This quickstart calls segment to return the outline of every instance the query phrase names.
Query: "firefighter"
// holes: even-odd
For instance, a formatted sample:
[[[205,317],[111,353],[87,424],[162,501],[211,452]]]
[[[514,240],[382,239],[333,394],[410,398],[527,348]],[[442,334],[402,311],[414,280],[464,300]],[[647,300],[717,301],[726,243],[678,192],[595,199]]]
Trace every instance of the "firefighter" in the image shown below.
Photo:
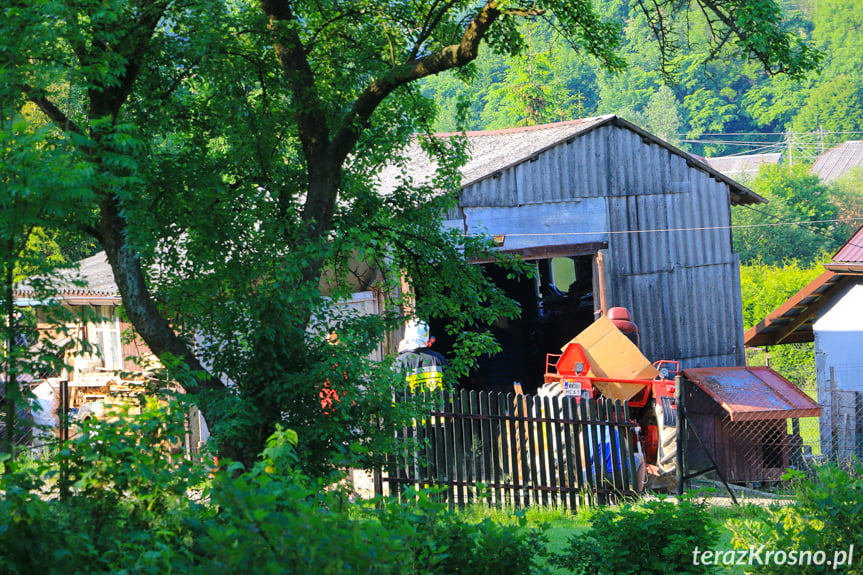
[[[447,366],[447,362],[443,355],[430,349],[434,339],[429,336],[429,329],[427,323],[413,318],[406,326],[404,337],[399,343],[396,361],[396,369],[405,375],[411,391],[415,392],[441,389],[443,385],[443,371]]]

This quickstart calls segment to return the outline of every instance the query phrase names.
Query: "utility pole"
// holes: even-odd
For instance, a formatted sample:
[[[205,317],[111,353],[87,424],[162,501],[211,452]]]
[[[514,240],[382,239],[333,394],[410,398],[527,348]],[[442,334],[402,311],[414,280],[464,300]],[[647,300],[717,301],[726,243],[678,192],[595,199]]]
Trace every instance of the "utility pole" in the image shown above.
[[[793,168],[793,131],[789,130],[786,137],[788,152],[789,167]]]

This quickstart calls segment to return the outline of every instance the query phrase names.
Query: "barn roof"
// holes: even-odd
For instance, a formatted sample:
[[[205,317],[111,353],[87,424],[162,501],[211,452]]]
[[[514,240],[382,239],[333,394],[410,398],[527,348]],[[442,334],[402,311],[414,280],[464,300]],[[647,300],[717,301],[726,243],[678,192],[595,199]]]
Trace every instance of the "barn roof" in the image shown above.
[[[863,165],[863,141],[858,140],[856,141],[849,141],[823,152],[816,160],[811,168],[810,172],[819,176],[823,183],[827,183],[832,182],[855,167]]]
[[[863,225],[836,253],[830,262],[824,265],[826,271],[795,294],[756,325],[748,330],[743,338],[746,346],[754,347],[790,343],[810,342],[814,340],[813,324],[817,319],[817,312],[828,299],[828,295],[863,276]]]
[[[463,188],[497,175],[506,170],[535,159],[544,152],[607,125],[612,125],[635,132],[645,140],[660,146],[685,159],[690,167],[699,170],[728,185],[731,191],[731,201],[735,204],[749,204],[766,203],[765,199],[712,167],[703,161],[675,147],[658,137],[615,115],[607,115],[542,125],[490,131],[473,131],[464,133],[468,141],[468,160],[461,170]],[[413,159],[409,167],[410,176],[416,181],[429,181],[435,168],[414,142],[408,153]],[[379,176],[382,190],[393,189],[397,184],[402,170],[397,166],[391,166],[381,172]],[[463,134],[454,132],[434,135],[440,137],[459,136]]]
[[[52,282],[56,287],[59,298],[72,305],[104,305],[118,303],[120,299],[119,291],[105,253],[104,251],[79,261],[74,269],[62,270]],[[15,298],[19,300],[27,300],[36,297],[36,293],[32,286],[23,283],[15,291]]]

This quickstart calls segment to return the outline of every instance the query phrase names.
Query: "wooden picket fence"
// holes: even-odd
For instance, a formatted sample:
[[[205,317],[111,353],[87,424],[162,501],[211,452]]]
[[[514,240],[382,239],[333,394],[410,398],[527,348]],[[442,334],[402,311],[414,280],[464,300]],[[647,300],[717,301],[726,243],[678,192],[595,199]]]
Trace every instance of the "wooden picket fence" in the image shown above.
[[[388,483],[390,493],[403,498],[411,496],[407,488],[439,487],[439,495],[454,508],[485,500],[490,506],[516,508],[538,505],[576,509],[584,505],[610,503],[622,495],[634,495],[635,477],[634,442],[627,404],[604,399],[553,398],[524,395],[468,391],[454,392],[440,390],[426,395],[427,405],[433,405],[427,416],[399,432],[403,447],[399,454],[390,457],[379,490]]]

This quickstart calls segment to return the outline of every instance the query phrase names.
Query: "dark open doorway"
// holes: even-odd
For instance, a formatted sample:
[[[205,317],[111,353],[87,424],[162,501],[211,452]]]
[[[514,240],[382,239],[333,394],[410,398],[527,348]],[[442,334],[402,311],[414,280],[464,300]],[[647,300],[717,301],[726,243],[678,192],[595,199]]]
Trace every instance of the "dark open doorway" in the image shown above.
[[[493,332],[503,350],[494,356],[480,358],[478,369],[468,378],[460,382],[460,386],[473,389],[512,392],[514,382],[519,382],[526,393],[532,393],[542,385],[547,353],[560,353],[560,348],[594,321],[599,299],[594,297],[595,271],[594,254],[562,256],[533,260],[534,277],[507,278],[508,271],[493,264],[480,264],[493,282],[521,305],[521,317],[514,320],[497,322],[492,326],[481,326],[476,329],[487,329]],[[445,318],[431,319],[430,328],[437,339],[434,349],[446,355],[451,354],[453,342],[444,334]]]

